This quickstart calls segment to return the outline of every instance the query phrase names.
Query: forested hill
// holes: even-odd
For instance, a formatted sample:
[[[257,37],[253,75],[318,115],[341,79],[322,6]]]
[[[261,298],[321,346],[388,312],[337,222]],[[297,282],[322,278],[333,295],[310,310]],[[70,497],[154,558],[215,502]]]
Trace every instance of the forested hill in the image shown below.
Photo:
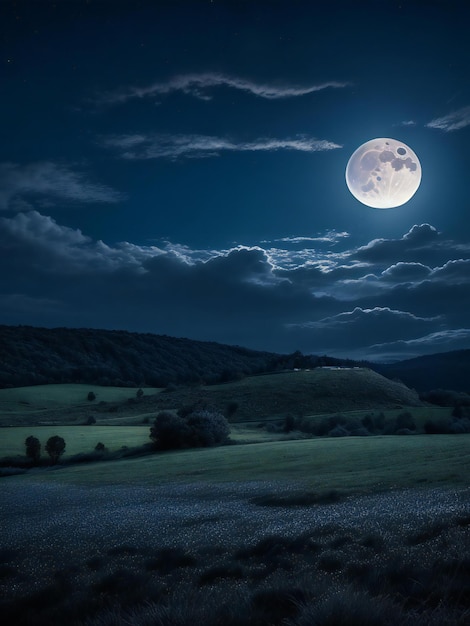
[[[251,350],[246,348],[159,335],[95,329],[45,328],[0,325],[0,388],[55,383],[86,383],[110,386],[142,386],[165,387],[170,384],[210,384],[239,379],[244,376],[296,368],[307,368],[323,365],[353,364],[349,361],[323,356],[305,356],[298,352],[288,355]]]
[[[420,392],[440,388],[470,393],[470,349],[432,354],[405,360],[390,364],[368,364],[371,368],[389,378],[398,378],[409,387],[414,388]]]
[[[173,383],[212,383],[235,379],[240,376],[272,371],[293,365],[289,357],[267,352],[262,352],[210,342],[203,342],[157,335],[105,330],[60,328],[50,329],[25,326],[0,326],[0,387],[20,386],[37,384],[78,382],[120,386],[145,385],[160,387]]]

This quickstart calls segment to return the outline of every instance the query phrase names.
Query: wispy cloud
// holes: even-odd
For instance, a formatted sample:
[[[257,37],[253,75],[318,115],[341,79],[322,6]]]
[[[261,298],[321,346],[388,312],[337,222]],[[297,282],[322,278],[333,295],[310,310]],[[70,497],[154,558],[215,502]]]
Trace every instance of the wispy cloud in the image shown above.
[[[428,127],[443,130],[447,132],[459,130],[470,125],[470,106],[467,106],[452,112],[445,116],[433,120],[425,125]]]
[[[220,73],[207,73],[178,75],[165,82],[157,82],[144,87],[138,87],[130,86],[120,90],[103,95],[97,103],[118,104],[134,99],[164,96],[174,92],[180,92],[204,100],[211,100],[211,94],[207,91],[219,87],[226,87],[249,93],[255,96],[270,100],[297,97],[302,96],[329,88],[344,88],[350,84],[346,82],[332,81],[317,84],[303,85],[270,84],[262,83],[238,77],[230,76]]]
[[[368,348],[369,354],[367,358],[374,360],[389,361],[400,359],[416,357],[422,355],[461,349],[468,349],[470,346],[470,328],[457,328],[455,329],[445,329],[412,339],[406,340],[400,340],[384,343],[379,343],[372,345]]]
[[[262,138],[251,141],[240,141],[222,137],[191,134],[170,135],[166,134],[144,136],[140,134],[133,135],[118,135],[104,138],[101,143],[104,147],[118,149],[122,158],[132,160],[160,159],[197,158],[203,158],[219,156],[221,152],[245,152],[291,150],[306,152],[313,152],[326,151],[341,148],[342,146],[333,142],[305,136],[284,139],[272,138]]]
[[[272,243],[270,242],[279,243],[277,242],[284,243],[299,244],[303,245],[311,243],[335,243],[350,236],[349,232],[343,231],[340,232],[333,229],[334,230],[329,230],[324,233],[317,236],[297,236],[285,237],[268,241],[266,239],[260,243]]]
[[[405,120],[395,124],[395,126],[406,127],[411,127],[416,126],[416,122],[413,120]]]
[[[32,208],[24,198],[38,197],[49,202],[53,200],[66,200],[74,202],[95,203],[114,203],[123,199],[123,194],[103,184],[91,182],[82,174],[52,162],[45,161],[22,165],[7,162],[0,164],[0,210],[15,210],[20,211]]]

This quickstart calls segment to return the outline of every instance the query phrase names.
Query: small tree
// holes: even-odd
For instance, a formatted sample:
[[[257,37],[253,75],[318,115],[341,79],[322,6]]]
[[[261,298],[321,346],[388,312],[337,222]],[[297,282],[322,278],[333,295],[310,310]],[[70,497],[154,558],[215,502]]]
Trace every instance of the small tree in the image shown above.
[[[53,463],[57,463],[61,455],[64,453],[66,445],[64,439],[57,435],[51,437],[47,440],[45,448]]]
[[[90,391],[87,396],[87,400],[90,401],[90,402],[95,400],[96,398],[96,394],[92,391]]]
[[[96,423],[96,418],[94,416],[90,415],[87,419],[85,424],[88,425],[92,425]]]
[[[144,390],[143,392],[142,388],[139,388],[136,393],[136,396],[139,400],[144,394]]]
[[[41,446],[40,442],[37,438],[33,436],[28,436],[25,441],[26,451],[26,456],[31,459],[35,463],[39,462],[40,457],[40,452]]]
[[[106,447],[105,446],[102,442],[98,442],[95,447],[95,451],[103,453],[106,451]]]

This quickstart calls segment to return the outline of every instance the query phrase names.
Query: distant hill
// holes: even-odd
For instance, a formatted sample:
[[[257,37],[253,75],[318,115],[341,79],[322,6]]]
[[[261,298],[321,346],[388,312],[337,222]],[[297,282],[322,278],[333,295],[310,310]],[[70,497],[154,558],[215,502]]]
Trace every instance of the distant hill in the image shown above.
[[[302,368],[334,365],[367,367],[390,379],[399,379],[406,385],[420,391],[443,388],[470,392],[470,350],[466,350],[430,355],[390,364],[363,363],[326,356],[302,355],[299,351],[286,355],[252,350],[241,347],[160,335],[95,329],[45,328],[0,325],[0,388],[57,383],[83,383],[110,386],[139,386],[162,387],[185,384],[216,384],[235,380],[248,376]]]
[[[153,419],[160,410],[175,410],[196,405],[222,412],[228,416],[231,422],[258,422],[267,419],[283,419],[289,415],[295,417],[351,411],[374,411],[422,405],[417,394],[402,384],[388,379],[369,369],[363,368],[327,368],[320,367],[310,370],[292,371],[250,376],[238,381],[211,385],[181,386],[166,390],[146,388],[143,396],[137,398],[135,389],[68,384],[26,387],[0,390],[0,425],[39,425],[60,423],[84,424],[91,415],[102,425],[108,423],[135,423],[135,417],[141,424],[143,419]],[[96,400],[91,402],[86,399],[91,388],[95,392]]]
[[[451,352],[439,353],[405,360],[390,364],[368,364],[374,370],[391,379],[399,379],[408,386],[422,392],[440,388],[470,393],[470,350],[460,350]]]
[[[205,403],[224,412],[231,401],[237,403],[237,409],[234,417],[235,421],[252,420],[263,417],[284,417],[290,413],[295,416],[357,410],[384,409],[421,405],[418,394],[399,382],[392,381],[369,369],[363,368],[343,368],[333,369],[319,367],[309,371],[296,371],[251,377],[232,383],[194,389],[182,388],[169,393],[163,392],[146,399],[150,408],[165,409],[176,408],[197,402]]]
[[[139,386],[164,387],[173,383],[214,383],[293,366],[292,357],[219,344],[214,342],[203,342],[158,335],[105,330],[60,328],[50,329],[25,326],[0,326],[0,388],[41,384],[60,383],[86,383],[110,386]]]
[[[162,387],[173,384],[212,384],[240,379],[244,376],[296,368],[307,368],[319,365],[354,365],[352,361],[325,356],[306,356],[297,351],[287,355],[253,350],[241,347],[145,333],[91,329],[55,328],[51,329],[26,326],[12,326],[0,325],[0,388],[59,383],[86,383],[107,386],[139,386]]]

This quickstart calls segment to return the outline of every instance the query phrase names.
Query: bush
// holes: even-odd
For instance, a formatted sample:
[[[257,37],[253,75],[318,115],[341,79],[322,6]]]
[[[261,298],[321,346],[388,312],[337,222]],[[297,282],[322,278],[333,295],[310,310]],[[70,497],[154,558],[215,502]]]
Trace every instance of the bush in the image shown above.
[[[221,413],[204,410],[193,413],[189,416],[187,423],[191,431],[190,440],[191,438],[191,444],[197,447],[202,446],[210,446],[223,443],[227,440],[230,433],[230,429],[227,420]]]
[[[328,432],[328,436],[331,437],[341,437],[348,436],[351,434],[350,433],[347,429],[342,426],[338,424],[338,425]]]
[[[96,418],[95,420],[94,416],[93,416],[89,415],[85,423],[85,425],[92,425],[96,423]]]
[[[47,440],[45,448],[53,463],[57,463],[61,455],[64,453],[66,445],[64,439],[57,435],[51,437]]]
[[[229,425],[226,419],[221,413],[205,410],[198,410],[188,414],[184,418],[180,414],[176,415],[168,411],[160,412],[150,430],[150,437],[158,449],[174,449],[186,447],[204,447],[224,443],[228,438],[230,432]]]
[[[470,433],[470,419],[466,418],[459,419],[454,419],[451,423],[449,429],[451,433],[456,434],[461,434]]]
[[[470,395],[466,393],[450,390],[436,389],[420,394],[420,399],[424,401],[444,407],[449,406],[470,406]]]
[[[296,424],[296,421],[293,415],[289,414],[285,417],[283,429],[285,433],[288,433],[295,429]]]
[[[235,414],[239,407],[238,403],[234,401],[232,401],[227,404],[226,411],[226,415],[227,419],[229,419]]]
[[[96,394],[92,391],[90,391],[87,396],[87,400],[90,401],[90,402],[95,400],[96,398]]]
[[[190,432],[187,423],[185,419],[168,411],[163,411],[158,414],[154,423],[150,430],[150,438],[155,444],[158,449],[175,449],[185,447],[188,442]]]
[[[40,454],[41,446],[40,442],[37,438],[33,436],[28,436],[25,441],[26,451],[26,456],[31,459],[34,463],[38,462],[40,458]]]
[[[144,394],[144,392],[142,388],[139,388],[136,393],[136,396],[139,400]]]
[[[103,452],[102,453],[106,451],[106,447],[105,446],[102,442],[98,442],[96,446],[95,447],[95,451],[99,452]]]
[[[406,429],[412,431],[416,430],[416,425],[413,419],[412,415],[408,410],[399,414],[396,419],[396,431]]]
[[[450,430],[450,426],[449,421],[445,420],[441,420],[436,422],[432,420],[428,419],[424,424],[424,430],[426,434],[449,434]]]

